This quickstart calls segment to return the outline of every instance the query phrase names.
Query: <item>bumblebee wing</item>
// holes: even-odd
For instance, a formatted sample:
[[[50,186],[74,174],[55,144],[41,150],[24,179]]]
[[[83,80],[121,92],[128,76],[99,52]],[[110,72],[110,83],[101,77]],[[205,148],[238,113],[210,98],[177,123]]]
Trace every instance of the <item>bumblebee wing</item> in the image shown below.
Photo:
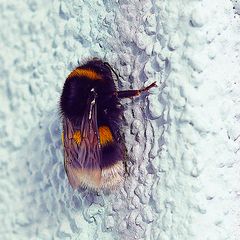
[[[67,175],[70,183],[73,188],[77,188],[79,186],[86,186],[96,188],[100,185],[101,175],[101,170],[100,166],[101,158],[101,148],[99,138],[98,128],[97,123],[97,109],[96,98],[90,97],[88,101],[86,109],[83,115],[83,117],[79,123],[74,123],[66,118],[63,119],[64,153],[64,164]]]

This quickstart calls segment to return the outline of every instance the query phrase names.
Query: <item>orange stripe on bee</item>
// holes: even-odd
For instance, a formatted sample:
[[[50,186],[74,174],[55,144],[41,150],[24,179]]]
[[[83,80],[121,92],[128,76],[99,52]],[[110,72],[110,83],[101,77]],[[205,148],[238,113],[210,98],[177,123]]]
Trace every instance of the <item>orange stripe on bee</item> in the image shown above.
[[[78,68],[74,70],[68,75],[67,79],[68,78],[77,77],[86,77],[92,80],[101,80],[101,76],[98,74],[93,70],[89,69],[84,69]]]
[[[101,145],[105,145],[109,143],[113,142],[113,137],[111,132],[108,126],[101,126],[100,128],[99,126],[98,132],[99,130],[99,135],[100,143]]]
[[[81,140],[81,136],[80,131],[75,131],[73,135],[73,140],[74,140],[76,144],[80,144]]]

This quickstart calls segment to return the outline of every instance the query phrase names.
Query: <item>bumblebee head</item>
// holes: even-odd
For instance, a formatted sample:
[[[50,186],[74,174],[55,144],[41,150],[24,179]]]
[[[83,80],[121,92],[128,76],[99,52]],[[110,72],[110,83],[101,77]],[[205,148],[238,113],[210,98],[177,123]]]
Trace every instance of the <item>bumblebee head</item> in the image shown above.
[[[93,59],[87,62],[85,66],[93,70],[98,74],[102,76],[111,75],[112,71],[111,73],[111,68],[109,67],[110,65],[108,63],[101,60],[97,58],[93,58]]]

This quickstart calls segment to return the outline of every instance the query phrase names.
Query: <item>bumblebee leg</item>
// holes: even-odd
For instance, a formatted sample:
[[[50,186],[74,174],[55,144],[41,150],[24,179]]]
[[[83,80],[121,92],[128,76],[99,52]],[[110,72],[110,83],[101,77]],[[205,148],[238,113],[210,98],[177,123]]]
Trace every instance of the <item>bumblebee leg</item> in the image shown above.
[[[142,93],[147,91],[153,87],[157,87],[156,82],[153,82],[153,83],[146,87],[138,90],[130,90],[120,91],[116,92],[116,94],[118,97],[119,98],[129,98],[141,95]]]
[[[123,161],[124,168],[126,176],[130,177],[128,176],[130,176],[129,166],[128,168],[127,161]]]

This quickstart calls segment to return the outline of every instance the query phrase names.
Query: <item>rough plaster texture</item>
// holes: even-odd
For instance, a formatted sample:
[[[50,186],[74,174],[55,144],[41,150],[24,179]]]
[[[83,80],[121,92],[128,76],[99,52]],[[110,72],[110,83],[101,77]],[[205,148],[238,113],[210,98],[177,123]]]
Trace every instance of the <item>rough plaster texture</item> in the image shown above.
[[[39,0],[8,1],[0,0],[0,104],[0,239],[40,239],[44,240],[57,239],[116,239],[205,240],[237,239],[239,228],[236,220],[238,205],[235,196],[238,186],[232,183],[238,178],[238,162],[234,153],[237,147],[235,139],[240,132],[240,128],[236,127],[240,109],[236,107],[240,90],[236,85],[239,50],[238,1],[214,0],[210,1],[164,0],[151,1],[101,0],[61,0]],[[80,189],[74,193],[69,185],[64,171],[61,141],[61,127],[58,111],[58,102],[63,84],[68,73],[86,58],[95,56],[104,58],[117,69],[121,77],[118,85],[119,89],[137,88],[156,80],[159,88],[152,90],[149,96],[123,102],[126,107],[123,131],[129,155],[129,167],[130,175],[122,188],[115,192],[98,193]],[[234,12],[233,3],[236,7]]]

